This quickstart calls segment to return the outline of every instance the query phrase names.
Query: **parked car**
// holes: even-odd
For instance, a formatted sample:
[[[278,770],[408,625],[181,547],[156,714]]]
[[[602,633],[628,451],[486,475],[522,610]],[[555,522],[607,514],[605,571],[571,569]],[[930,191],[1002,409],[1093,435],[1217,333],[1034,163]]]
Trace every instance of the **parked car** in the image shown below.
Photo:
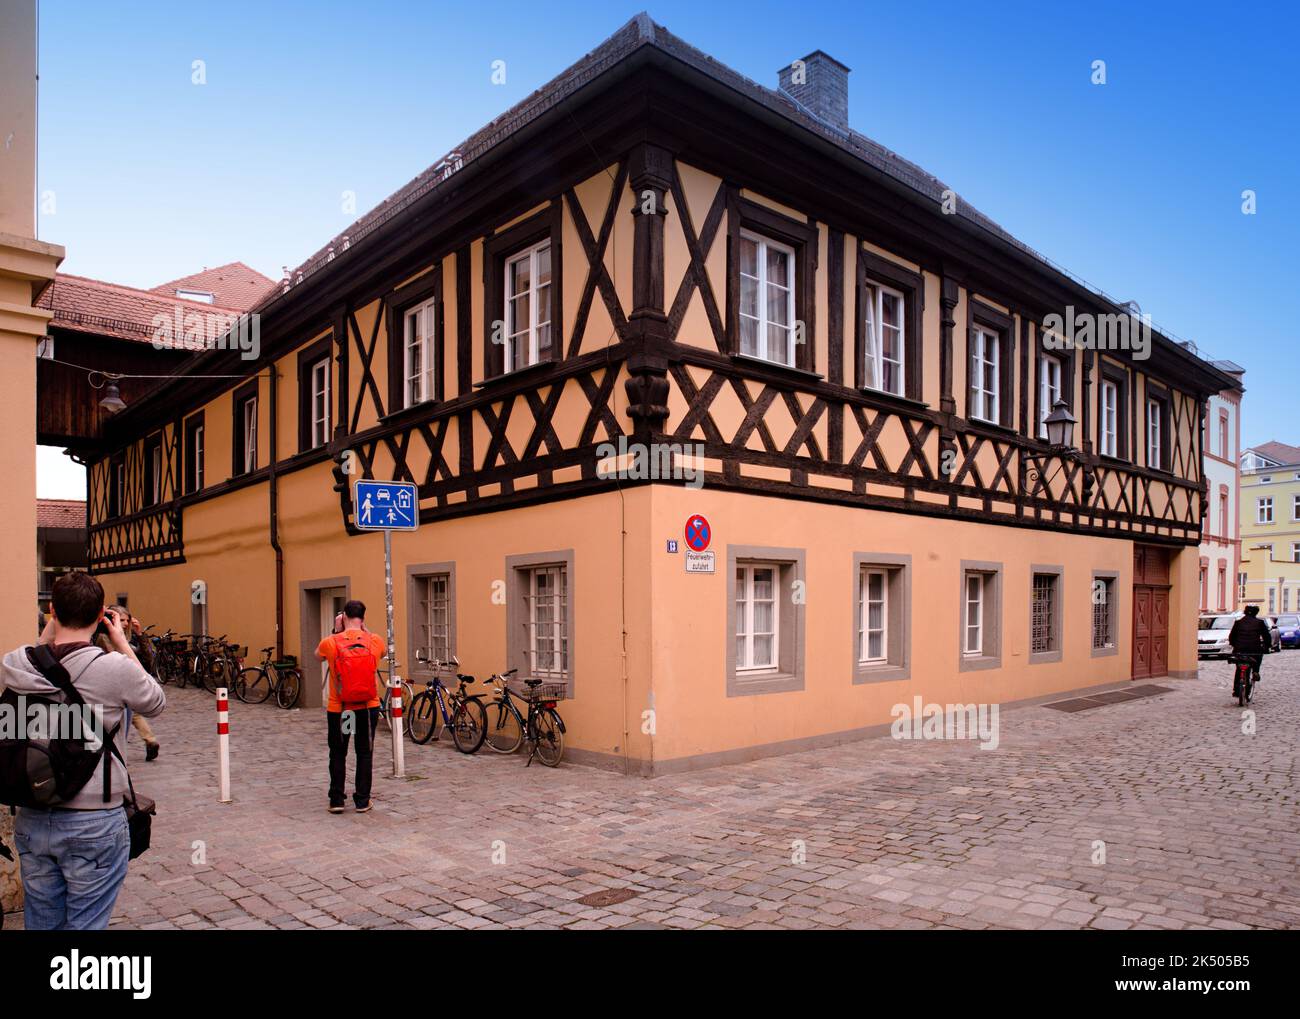
[[[1280,646],[1284,648],[1291,648],[1300,647],[1300,615],[1294,614],[1284,614],[1277,617],[1277,623],[1279,631]]]
[[[1211,658],[1226,657],[1231,654],[1231,648],[1228,642],[1228,636],[1234,622],[1245,614],[1243,612],[1201,616],[1198,623],[1198,658]],[[1270,628],[1271,642],[1270,651],[1275,652],[1281,649],[1281,634],[1276,619],[1266,616],[1260,616]]]

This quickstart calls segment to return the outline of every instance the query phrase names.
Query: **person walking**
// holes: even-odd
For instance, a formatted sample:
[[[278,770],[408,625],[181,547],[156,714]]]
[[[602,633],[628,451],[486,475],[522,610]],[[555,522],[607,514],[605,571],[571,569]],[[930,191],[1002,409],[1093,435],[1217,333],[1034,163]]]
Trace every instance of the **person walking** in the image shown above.
[[[329,776],[328,811],[337,814],[344,812],[347,751],[350,737],[355,737],[356,768],[353,798],[357,812],[364,813],[371,809],[373,740],[379,714],[378,663],[387,654],[384,640],[364,627],[365,605],[357,600],[349,600],[343,608],[342,630],[325,637],[317,647],[316,657],[329,664],[327,708],[327,728],[329,752]]]
[[[52,615],[37,643],[49,650],[21,646],[5,655],[0,670],[4,686],[13,692],[66,702],[66,694],[46,676],[59,665],[85,704],[102,716],[103,731],[113,739],[93,777],[75,794],[53,809],[18,807],[14,827],[25,899],[25,926],[31,930],[85,930],[106,928],[128,869],[130,838],[124,802],[129,786],[125,762],[124,714],[129,711],[150,718],[163,712],[166,700],[162,686],[140,665],[117,613],[105,607],[103,586],[82,571],[62,575],[53,586]],[[102,623],[111,651],[105,652],[91,641]]]

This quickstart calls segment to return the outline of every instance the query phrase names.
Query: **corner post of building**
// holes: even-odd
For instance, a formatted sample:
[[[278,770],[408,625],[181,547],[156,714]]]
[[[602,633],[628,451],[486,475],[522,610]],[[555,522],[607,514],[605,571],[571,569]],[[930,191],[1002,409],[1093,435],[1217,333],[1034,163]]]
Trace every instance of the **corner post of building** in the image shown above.
[[[953,419],[956,413],[956,406],[953,390],[953,331],[955,327],[955,308],[959,300],[959,282],[945,270],[940,281],[940,327],[939,340],[940,412],[943,419],[939,443],[939,463],[953,462],[957,453],[956,436]]]
[[[666,196],[672,185],[674,170],[672,153],[660,147],[642,142],[632,151],[629,166],[629,183],[633,192],[633,205],[630,211],[634,218],[633,257],[633,308],[629,316],[629,322],[642,321],[643,335],[648,332],[658,335],[666,335],[664,264],[664,237],[666,214]]]

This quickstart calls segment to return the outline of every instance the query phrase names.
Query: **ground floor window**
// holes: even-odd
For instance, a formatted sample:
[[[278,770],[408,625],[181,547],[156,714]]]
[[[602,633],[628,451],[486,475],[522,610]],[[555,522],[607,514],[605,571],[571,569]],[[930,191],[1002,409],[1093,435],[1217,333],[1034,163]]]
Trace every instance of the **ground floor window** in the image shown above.
[[[520,678],[534,678],[568,684],[569,696],[573,696],[573,646],[574,632],[573,575],[573,551],[568,551],[507,557],[511,589],[507,595],[507,612],[510,644],[508,652],[512,667],[520,668]]]
[[[1117,648],[1117,623],[1118,617],[1116,600],[1118,588],[1118,573],[1094,573],[1092,584],[1092,625],[1091,644],[1093,655],[1114,654]]]
[[[456,652],[455,627],[456,612],[455,599],[455,567],[452,562],[412,565],[407,567],[408,586],[410,659],[408,666],[413,672],[424,672],[416,658],[416,651],[427,661],[448,662]]]
[[[1061,630],[1062,626],[1061,583],[1062,568],[1058,567],[1033,567],[1031,578],[1030,662],[1059,661],[1061,656]]]
[[[961,605],[959,647],[959,670],[1000,667],[1001,663],[1001,587],[1002,563],[963,561],[961,575]]]
[[[910,623],[911,609],[910,580],[911,556],[882,553],[854,553],[854,611],[853,654],[855,683],[909,679],[910,659]]]
[[[728,652],[727,691],[729,696],[803,689],[804,594],[803,589],[804,554],[802,549],[778,549],[728,545]]]

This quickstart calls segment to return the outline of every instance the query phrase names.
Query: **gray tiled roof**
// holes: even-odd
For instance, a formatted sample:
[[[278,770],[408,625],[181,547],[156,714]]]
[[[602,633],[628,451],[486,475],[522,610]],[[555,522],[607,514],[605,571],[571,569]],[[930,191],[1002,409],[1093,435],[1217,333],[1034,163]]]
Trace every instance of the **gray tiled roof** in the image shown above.
[[[941,204],[949,188],[939,178],[856,130],[843,131],[821,120],[784,92],[762,86],[689,44],[641,12],[564,71],[464,141],[461,145],[354,223],[290,273],[290,282],[296,286],[327,262],[383,225],[470,163],[642,47],[651,46],[844,149],[925,199]],[[958,197],[955,214],[1117,307],[1123,303],[1081,279],[1014,237],[989,217]],[[1157,330],[1199,359],[1202,355],[1193,343],[1179,339],[1166,329]],[[273,303],[284,290],[279,286],[260,302],[259,309]]]

